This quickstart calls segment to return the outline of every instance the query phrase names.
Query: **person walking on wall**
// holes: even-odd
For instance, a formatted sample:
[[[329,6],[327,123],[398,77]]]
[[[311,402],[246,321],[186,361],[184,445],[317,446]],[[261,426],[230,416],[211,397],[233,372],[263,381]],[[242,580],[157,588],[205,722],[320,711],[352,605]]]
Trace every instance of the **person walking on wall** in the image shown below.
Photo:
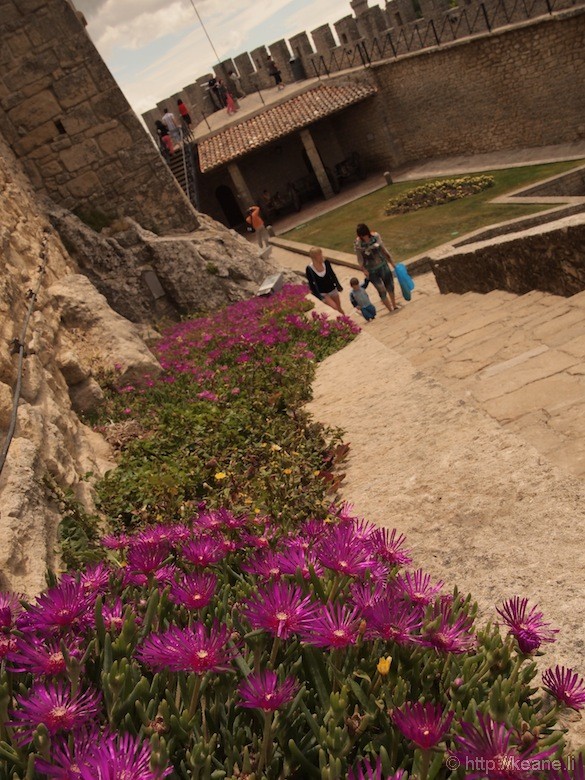
[[[393,274],[394,264],[390,254],[384,245],[379,233],[370,231],[369,227],[363,223],[359,223],[356,229],[357,236],[354,245],[355,252],[360,266],[366,276],[376,289],[382,302],[391,313],[399,308],[395,299]]]
[[[255,231],[259,247],[261,249],[265,246],[269,247],[269,234],[264,222],[260,214],[260,207],[256,205],[250,207],[247,212],[246,221],[251,228]]]
[[[180,114],[184,129],[185,133],[190,135],[191,131],[191,126],[192,122],[188,108],[182,100],[178,98],[177,102],[178,110]]]
[[[282,82],[281,73],[273,59],[270,56],[267,60],[267,66],[269,75],[273,77],[275,81],[275,85],[277,86],[278,90],[284,89],[284,85]]]
[[[324,259],[322,249],[313,246],[309,251],[309,255],[311,259],[311,263],[306,266],[306,276],[312,294],[319,299],[340,313],[345,314],[342,307],[339,292],[343,289],[329,261]]]
[[[247,96],[243,89],[241,83],[241,78],[233,71],[228,72],[228,77],[233,86],[233,89],[237,98],[242,98]]]
[[[173,114],[165,107],[163,110],[162,122],[165,124],[170,134],[172,139],[176,144],[180,143],[181,137],[181,131]]]
[[[160,120],[156,120],[155,124],[156,130],[159,140],[159,147],[164,158],[168,161],[170,160],[170,156],[174,153],[175,147],[170,137],[168,129],[164,123]]]

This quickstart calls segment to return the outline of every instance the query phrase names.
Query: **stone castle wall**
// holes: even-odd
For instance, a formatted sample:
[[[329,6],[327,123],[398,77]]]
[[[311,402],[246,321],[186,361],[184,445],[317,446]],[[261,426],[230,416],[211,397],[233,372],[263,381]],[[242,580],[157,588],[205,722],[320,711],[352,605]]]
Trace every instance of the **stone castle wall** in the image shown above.
[[[217,109],[210,98],[207,83],[212,76],[222,78],[229,87],[228,73],[232,70],[239,74],[246,93],[274,86],[266,68],[266,59],[271,55],[280,68],[285,82],[299,80],[303,74],[308,78],[325,77],[332,73],[433,47],[439,42],[443,45],[512,24],[522,24],[529,17],[546,17],[551,8],[556,12],[581,4],[581,0],[535,0],[529,7],[514,0],[464,0],[454,5],[448,0],[387,0],[384,10],[378,5],[368,6],[368,0],[350,3],[356,15],[348,15],[333,23],[334,33],[331,24],[324,24],[308,33],[303,31],[286,40],[281,40],[225,60],[214,67],[214,73],[199,77],[195,83],[185,86],[180,92],[161,101],[142,116],[151,133],[155,135],[154,121],[160,118],[163,105],[176,108],[178,96],[189,106],[195,124]],[[291,60],[297,60],[297,66],[291,66]]]
[[[381,89],[377,97],[380,120],[369,132],[381,134],[386,127],[400,147],[401,162],[459,154],[477,154],[495,150],[550,145],[571,142],[585,136],[585,7],[551,17],[546,17],[512,28],[506,28],[471,40],[452,43],[448,47],[422,52],[387,63],[373,65],[371,71]],[[392,159],[387,153],[386,159],[389,165]]]
[[[82,21],[66,0],[0,0],[0,131],[22,163],[35,189],[67,208],[76,210],[90,220],[100,216],[130,216],[146,227],[158,232],[195,230],[198,224],[196,215],[87,35]]]

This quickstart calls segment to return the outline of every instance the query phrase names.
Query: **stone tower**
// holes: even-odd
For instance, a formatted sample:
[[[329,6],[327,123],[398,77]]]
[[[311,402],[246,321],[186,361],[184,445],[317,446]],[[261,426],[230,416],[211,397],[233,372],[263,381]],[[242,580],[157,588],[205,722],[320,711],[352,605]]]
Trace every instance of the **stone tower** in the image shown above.
[[[351,0],[350,4],[356,18],[361,16],[366,13],[369,9],[368,4],[368,0]]]

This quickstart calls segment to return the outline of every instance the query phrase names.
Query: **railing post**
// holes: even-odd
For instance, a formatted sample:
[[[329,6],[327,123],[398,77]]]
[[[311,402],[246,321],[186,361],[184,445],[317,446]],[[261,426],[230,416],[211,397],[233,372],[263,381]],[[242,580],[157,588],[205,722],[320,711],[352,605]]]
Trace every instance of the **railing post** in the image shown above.
[[[315,60],[313,59],[312,58],[311,62],[313,66],[315,73],[316,76],[320,81],[321,77],[320,72],[317,68],[315,64]]]
[[[262,104],[265,105],[265,102],[260,89],[259,84],[257,87],[257,91],[261,100]]]
[[[436,45],[440,47],[440,40],[433,19],[431,19],[430,22],[430,26],[434,35],[436,41]]]
[[[486,7],[485,9],[485,4],[482,2],[480,6],[482,10],[487,29],[490,33],[492,29],[487,12]]]
[[[551,0],[546,0],[546,4],[549,15],[553,13],[553,7],[551,2],[549,1]]]
[[[201,113],[203,114],[201,114],[209,130],[211,127],[204,112]]]
[[[361,46],[363,49],[363,54],[362,59],[365,60],[364,65],[371,65],[371,60],[368,54],[366,47],[365,41],[361,41]]]

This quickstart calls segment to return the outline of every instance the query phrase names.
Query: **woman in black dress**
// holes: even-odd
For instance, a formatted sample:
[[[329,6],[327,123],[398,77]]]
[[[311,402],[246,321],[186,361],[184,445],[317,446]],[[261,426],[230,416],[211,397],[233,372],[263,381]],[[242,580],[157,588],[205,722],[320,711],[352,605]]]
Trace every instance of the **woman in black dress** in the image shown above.
[[[312,247],[309,253],[312,262],[306,268],[306,275],[312,294],[319,299],[340,313],[345,314],[342,308],[339,292],[343,289],[329,261],[324,259],[322,250],[318,248]]]

